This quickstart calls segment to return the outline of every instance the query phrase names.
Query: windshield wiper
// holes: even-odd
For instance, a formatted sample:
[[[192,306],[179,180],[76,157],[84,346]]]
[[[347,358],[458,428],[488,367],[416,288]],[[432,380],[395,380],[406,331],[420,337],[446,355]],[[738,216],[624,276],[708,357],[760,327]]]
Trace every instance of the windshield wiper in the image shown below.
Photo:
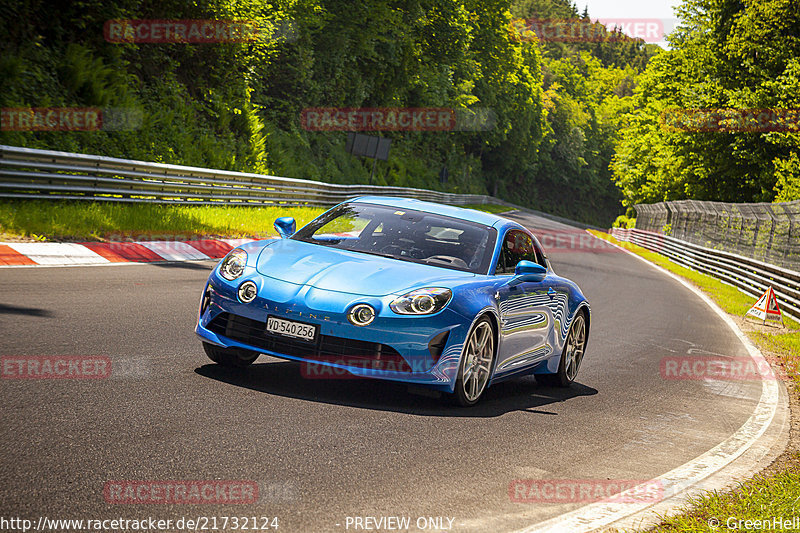
[[[357,249],[350,249],[350,251],[354,251],[356,252],[388,258],[401,260],[410,262],[411,258],[407,258],[400,256],[380,252],[363,250]]]

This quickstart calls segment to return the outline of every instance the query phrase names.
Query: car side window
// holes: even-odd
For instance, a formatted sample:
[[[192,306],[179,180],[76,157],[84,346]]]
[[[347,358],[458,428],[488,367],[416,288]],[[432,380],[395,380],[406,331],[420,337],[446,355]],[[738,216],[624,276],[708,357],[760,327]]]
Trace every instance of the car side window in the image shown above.
[[[539,259],[534,243],[530,236],[523,232],[518,230],[511,230],[506,233],[496,271],[496,274],[513,274],[516,266],[521,260],[526,260],[542,264]]]

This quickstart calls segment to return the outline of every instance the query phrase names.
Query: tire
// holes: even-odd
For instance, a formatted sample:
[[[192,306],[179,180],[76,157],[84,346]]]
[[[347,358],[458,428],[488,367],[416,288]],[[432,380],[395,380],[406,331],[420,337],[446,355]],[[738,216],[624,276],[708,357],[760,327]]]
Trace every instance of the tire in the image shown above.
[[[586,318],[584,312],[580,311],[576,316],[571,327],[565,343],[562,355],[560,359],[557,373],[553,374],[537,374],[535,377],[538,383],[545,385],[565,388],[571,386],[576,377],[584,356],[587,336],[587,327]]]
[[[485,315],[475,325],[468,335],[459,369],[454,392],[451,399],[458,405],[465,407],[473,406],[479,401],[485,390],[489,380],[496,353],[494,331],[491,321]]]
[[[258,358],[259,353],[248,350],[236,348],[225,348],[208,343],[203,342],[203,347],[206,354],[213,362],[225,367],[230,367],[243,368],[253,363]]]

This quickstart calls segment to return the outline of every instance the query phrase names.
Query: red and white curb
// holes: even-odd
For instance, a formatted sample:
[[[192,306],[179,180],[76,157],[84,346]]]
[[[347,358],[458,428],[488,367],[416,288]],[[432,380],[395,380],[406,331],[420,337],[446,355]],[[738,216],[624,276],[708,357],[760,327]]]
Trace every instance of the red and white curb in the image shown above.
[[[0,243],[0,267],[101,265],[135,263],[195,261],[222,258],[233,248],[254,239],[199,239],[187,241],[151,241],[103,243],[97,242],[73,243]]]

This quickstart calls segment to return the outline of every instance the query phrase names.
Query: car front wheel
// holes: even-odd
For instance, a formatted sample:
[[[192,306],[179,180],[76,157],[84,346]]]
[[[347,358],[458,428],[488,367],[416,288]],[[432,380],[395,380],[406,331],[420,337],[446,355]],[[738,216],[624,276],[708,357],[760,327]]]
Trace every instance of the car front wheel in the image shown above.
[[[237,348],[225,348],[208,343],[203,342],[203,347],[206,354],[212,361],[226,367],[245,367],[251,364],[258,358],[259,353]]]
[[[454,398],[457,404],[465,407],[476,404],[484,392],[488,383],[495,355],[495,346],[493,330],[490,320],[486,317],[482,317],[476,324],[470,333],[465,344],[464,352],[459,369],[455,387]]]

